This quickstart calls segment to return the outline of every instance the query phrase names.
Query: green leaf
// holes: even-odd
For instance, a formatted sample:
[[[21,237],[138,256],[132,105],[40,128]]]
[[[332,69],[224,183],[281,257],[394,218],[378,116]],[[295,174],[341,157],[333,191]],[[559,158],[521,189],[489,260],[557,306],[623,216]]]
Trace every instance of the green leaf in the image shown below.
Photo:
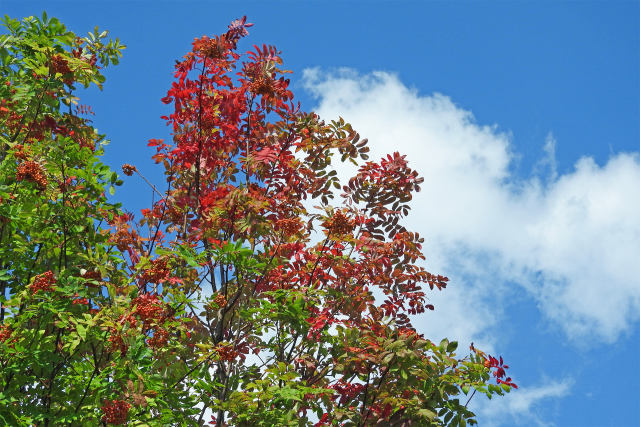
[[[71,343],[69,348],[69,352],[72,353],[78,346],[81,342],[81,340],[79,339],[73,339]]]
[[[301,399],[299,395],[300,394],[298,390],[291,388],[282,388],[275,394],[279,395],[282,398],[289,400],[301,401]]]
[[[433,420],[437,417],[437,415],[433,410],[425,408],[421,408],[423,409],[419,409],[417,413],[418,413],[419,416],[424,417],[432,421]]]
[[[86,327],[80,324],[77,324],[76,326],[76,330],[79,336],[83,341],[86,340],[86,335],[87,331]]]
[[[445,416],[444,419],[444,423],[447,424],[450,422],[454,415],[454,412],[449,411]]]

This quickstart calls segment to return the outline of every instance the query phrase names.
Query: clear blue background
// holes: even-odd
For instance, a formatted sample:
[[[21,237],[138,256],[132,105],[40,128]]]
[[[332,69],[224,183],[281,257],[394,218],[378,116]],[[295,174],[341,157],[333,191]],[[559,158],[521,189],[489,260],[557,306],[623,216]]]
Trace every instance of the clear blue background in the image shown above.
[[[451,97],[460,107],[473,111],[479,124],[498,124],[500,130],[513,133],[515,148],[521,155],[514,172],[526,179],[541,156],[541,143],[551,130],[560,143],[557,148],[558,173],[568,172],[582,155],[591,155],[602,165],[612,153],[640,150],[640,2],[463,2],[341,1],[177,2],[158,1],[148,2],[34,2],[1,0],[0,12],[16,18],[46,12],[57,17],[75,32],[84,34],[97,25],[128,45],[120,66],[109,68],[104,92],[93,91],[82,98],[96,111],[95,125],[112,140],[105,160],[116,169],[123,163],[133,163],[154,182],[162,182],[161,169],[152,167],[146,142],[149,138],[168,137],[168,130],[159,118],[168,108],[160,102],[171,82],[174,60],[185,54],[193,38],[223,32],[230,21],[246,14],[255,25],[240,47],[245,51],[252,44],[275,44],[283,53],[286,67],[293,70],[294,93],[307,109],[314,104],[299,82],[302,70],[309,67],[352,67],[363,73],[378,70],[396,72],[404,83],[424,94],[439,92]],[[525,298],[512,303],[514,323],[504,326],[508,346],[499,349],[525,382],[535,383],[542,376],[573,377],[572,393],[557,402],[549,401],[542,407],[541,418],[559,426],[640,426],[638,388],[640,372],[638,327],[613,344],[580,347],[566,342],[562,334],[540,322],[536,307]],[[129,180],[116,196],[135,210],[146,206],[152,195],[143,183]]]

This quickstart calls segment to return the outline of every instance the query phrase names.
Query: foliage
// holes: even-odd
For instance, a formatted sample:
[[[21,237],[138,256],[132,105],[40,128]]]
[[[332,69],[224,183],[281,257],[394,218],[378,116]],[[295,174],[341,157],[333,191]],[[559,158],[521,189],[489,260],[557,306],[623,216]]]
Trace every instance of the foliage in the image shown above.
[[[236,51],[239,40],[248,34],[246,18],[233,22],[222,36],[196,38],[192,51],[176,64],[175,81],[163,101],[173,109],[164,119],[171,126],[173,142],[151,139],[155,161],[164,167],[167,187],[153,206],[142,211],[139,221],[105,196],[123,181],[99,160],[107,141],[91,125],[91,108],[77,103],[76,87],[103,84],[102,68],[118,61],[124,46],[97,30],[81,39],[53,18],[3,19],[8,32],[0,37],[0,284],[2,303],[0,334],[0,420],[7,425],[119,424],[144,425],[334,425],[464,425],[476,422],[460,397],[478,391],[490,397],[516,387],[505,374],[506,365],[472,347],[470,355],[459,359],[455,341],[430,342],[412,328],[411,317],[432,309],[424,289],[442,290],[449,279],[423,269],[422,238],[401,226],[413,194],[423,181],[398,152],[375,162],[367,161],[367,141],[341,119],[327,123],[295,103],[279,52],[273,46],[258,46],[243,56]],[[333,166],[337,160],[361,163],[357,175],[342,184]],[[139,172],[134,165],[123,165],[125,176]],[[489,384],[492,373],[498,384]]]

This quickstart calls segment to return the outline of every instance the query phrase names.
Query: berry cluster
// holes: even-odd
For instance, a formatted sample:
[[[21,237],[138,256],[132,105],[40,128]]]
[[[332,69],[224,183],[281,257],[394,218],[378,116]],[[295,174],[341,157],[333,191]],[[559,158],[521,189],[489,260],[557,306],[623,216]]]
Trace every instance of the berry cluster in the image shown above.
[[[253,75],[249,88],[251,92],[257,95],[262,95],[267,97],[272,96],[275,94],[276,87],[271,73],[269,73],[267,69],[261,69],[258,67],[252,67],[255,69],[251,69]]]
[[[134,172],[138,171],[136,170],[138,169],[134,166],[130,164],[125,164],[122,166],[122,170],[124,174],[128,176],[132,176]]]
[[[117,230],[115,234],[110,237],[110,242],[114,243],[118,249],[122,252],[126,251],[130,246],[134,246],[137,241],[137,237],[135,231],[132,232],[127,224],[121,224],[117,226]]]
[[[102,277],[101,273],[97,271],[87,271],[82,274],[81,275],[82,278],[89,280],[84,284],[88,287],[99,287],[99,285],[91,282],[92,281],[99,281],[103,278]]]
[[[161,328],[157,328],[154,332],[152,337],[148,339],[148,345],[154,349],[158,349],[163,347],[168,343],[169,334],[167,330]]]
[[[165,281],[169,276],[170,272],[166,259],[161,258],[150,261],[151,267],[143,271],[140,277],[141,283],[161,283]]]
[[[17,171],[16,177],[17,181],[22,181],[27,180],[35,183],[41,188],[46,188],[48,182],[43,170],[40,164],[34,161],[27,161],[22,163],[18,166]]]
[[[101,280],[101,273],[98,271],[87,271],[82,274],[81,273],[81,277],[89,280]]]
[[[227,301],[224,295],[220,294],[217,294],[214,299],[213,301],[217,306],[217,307],[221,308],[225,306],[226,306]]]
[[[137,320],[135,316],[132,314],[124,315],[124,314],[119,317],[118,322],[118,323],[123,325],[128,322],[130,328],[135,328],[137,324]]]
[[[220,344],[215,349],[221,361],[231,361],[235,360],[238,356],[239,352],[234,349],[232,345],[228,344]]]
[[[10,327],[6,325],[0,325],[0,343],[5,341],[10,337],[12,332]]]
[[[54,275],[52,271],[48,271],[36,276],[35,277],[32,284],[29,287],[29,288],[33,295],[39,291],[43,291],[46,292],[52,290],[52,285],[56,283]]]
[[[229,42],[224,35],[220,37],[217,36],[212,38],[205,36],[201,38],[197,39],[197,37],[193,43],[194,51],[206,58],[208,58],[216,60],[225,59],[231,47]]]
[[[164,314],[163,302],[154,294],[144,294],[137,297],[132,300],[132,304],[136,307],[135,314],[139,316],[146,325],[160,321],[161,316]]]
[[[115,228],[115,233],[112,233],[108,240],[112,243],[115,244],[119,251],[123,252],[128,251],[131,257],[132,254],[131,247],[136,247],[138,242],[139,237],[134,229],[133,231],[128,222],[133,220],[133,215],[129,213],[114,216],[112,219],[107,219],[110,225]],[[139,261],[132,258],[134,265]]]
[[[277,79],[276,68],[274,64],[280,62],[280,58],[275,55],[275,52],[270,52],[262,61],[244,65],[244,72],[248,79],[248,90],[255,95],[260,95],[268,99],[272,99],[277,98],[286,100],[289,96],[287,89],[289,81],[283,78]]]
[[[297,234],[301,228],[301,224],[298,218],[289,218],[287,219],[283,219],[277,220],[275,225],[278,230],[283,232],[286,237],[290,237]]]
[[[121,425],[125,424],[128,416],[128,412],[131,405],[123,400],[113,400],[111,401],[106,401],[102,407],[103,416],[102,419],[106,423],[114,425]]]
[[[21,144],[16,144],[13,149],[13,154],[16,159],[27,160],[28,156],[27,152],[25,152],[25,147]]]
[[[328,231],[330,235],[343,235],[351,233],[354,227],[354,223],[351,219],[347,217],[343,211],[338,210],[328,219],[323,224]]]
[[[73,83],[73,79],[72,72],[68,65],[68,63],[66,59],[59,55],[53,55],[50,60],[50,74],[54,75],[58,73],[62,74],[64,77],[64,82],[68,84]]]
[[[77,293],[76,293],[72,302],[73,305],[79,304],[83,305],[87,305],[89,304],[89,300],[86,298],[79,298],[79,294]]]
[[[122,358],[127,353],[128,347],[126,343],[125,345],[123,338],[115,329],[111,329],[111,334],[108,340],[111,345],[111,351],[120,351]]]

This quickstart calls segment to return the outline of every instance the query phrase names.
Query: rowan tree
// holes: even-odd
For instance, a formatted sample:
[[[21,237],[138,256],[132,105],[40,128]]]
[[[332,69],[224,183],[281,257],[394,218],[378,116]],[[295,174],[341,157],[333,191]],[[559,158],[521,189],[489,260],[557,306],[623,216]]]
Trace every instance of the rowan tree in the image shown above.
[[[465,357],[456,356],[456,341],[432,342],[413,328],[412,318],[434,308],[426,295],[446,288],[448,278],[424,270],[423,238],[401,225],[423,180],[397,152],[377,161],[369,161],[367,142],[341,118],[327,123],[295,102],[278,49],[264,44],[240,55],[238,45],[251,26],[244,18],[234,21],[221,36],[195,38],[192,50],[175,64],[175,80],[162,102],[171,106],[171,113],[163,118],[170,127],[171,141],[150,139],[154,159],[164,170],[167,187],[151,186],[158,200],[137,217],[108,200],[105,193],[123,181],[100,160],[106,140],[90,125],[91,108],[78,103],[76,87],[104,83],[101,68],[118,61],[124,46],[96,30],[81,39],[47,16],[20,21],[4,18],[7,34],[0,36],[0,245],[2,304],[0,335],[0,419],[10,425],[109,424],[154,425],[461,425],[476,423],[465,396],[478,391],[490,397],[516,387],[506,375],[504,362],[472,347]],[[360,165],[357,174],[343,183],[333,166],[346,161]],[[135,165],[125,164],[121,170],[128,176],[140,173]]]

